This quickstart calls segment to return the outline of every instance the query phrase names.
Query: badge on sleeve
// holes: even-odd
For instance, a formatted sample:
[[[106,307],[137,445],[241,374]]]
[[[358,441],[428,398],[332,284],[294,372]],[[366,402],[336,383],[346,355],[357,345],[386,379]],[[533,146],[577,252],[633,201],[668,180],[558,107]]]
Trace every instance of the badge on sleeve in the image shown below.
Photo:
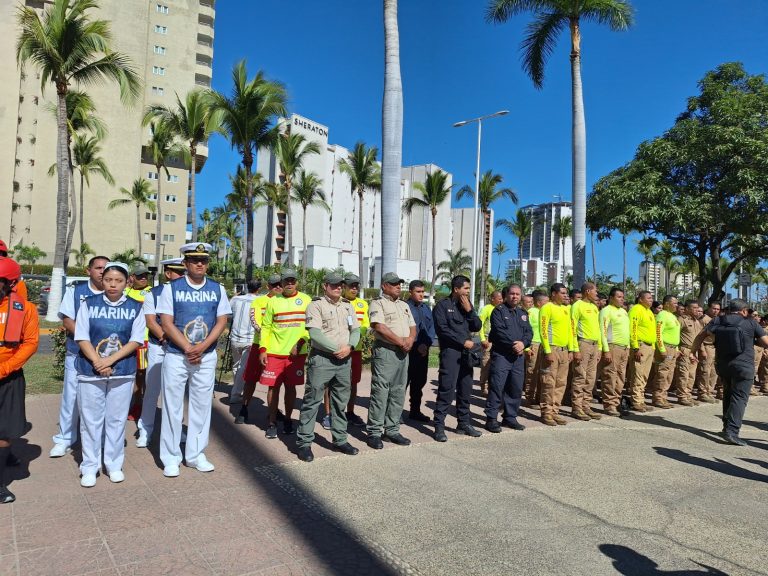
[[[526,321],[528,321],[528,316],[524,314],[522,315],[521,316],[521,320],[525,322]]]
[[[16,310],[23,311],[24,309],[23,303],[21,302],[15,301],[14,300],[13,305],[14,310]]]

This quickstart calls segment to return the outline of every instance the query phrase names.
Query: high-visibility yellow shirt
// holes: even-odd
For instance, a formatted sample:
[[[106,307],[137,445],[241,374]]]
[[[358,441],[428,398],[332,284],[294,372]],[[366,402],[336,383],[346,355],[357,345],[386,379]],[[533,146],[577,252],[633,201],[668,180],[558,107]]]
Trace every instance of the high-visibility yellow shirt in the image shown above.
[[[532,343],[541,343],[540,326],[540,309],[534,306],[527,311],[529,324],[531,325],[533,333]]]
[[[488,336],[491,328],[490,321],[491,314],[496,307],[492,304],[487,304],[480,310],[479,317],[482,324],[480,330],[479,335],[481,342],[487,341]]]
[[[574,347],[573,323],[567,306],[554,304],[553,302],[549,302],[541,308],[539,317],[541,344],[546,354],[551,353],[551,346],[566,347],[572,351]]]
[[[302,354],[306,353],[309,336],[305,326],[306,315],[305,314],[306,308],[312,298],[306,294],[299,292],[289,298],[280,294],[268,299],[262,321],[259,343],[259,347],[269,354],[280,356],[289,356],[293,347],[302,339],[303,344],[298,352]]]
[[[254,298],[250,305],[250,318],[253,324],[259,328],[254,334],[254,344],[258,344],[260,340],[260,329],[262,324],[266,306],[272,296],[271,292]]]
[[[150,292],[151,288],[147,287],[148,288],[141,289],[127,288],[124,292],[125,295],[139,302],[144,302],[146,294]]]
[[[630,325],[629,316],[626,310],[622,307],[617,307],[609,304],[600,311],[599,317],[601,328],[601,348],[604,353],[610,351],[609,345],[614,344],[627,347],[630,345]]]
[[[673,314],[665,310],[661,310],[656,316],[656,329],[657,347],[660,353],[666,354],[665,344],[679,346],[680,342],[680,336],[681,328],[679,319]]]
[[[582,299],[571,304],[571,316],[573,323],[575,335],[574,344],[574,350],[579,351],[578,337],[593,341],[599,345],[600,339],[599,311],[597,307],[594,303]]]
[[[630,322],[630,347],[634,349],[638,349],[641,341],[651,346],[655,346],[656,342],[656,322],[654,314],[650,309],[640,304],[633,305],[628,314]]]
[[[348,301],[353,308],[358,322],[360,326],[360,338],[355,348],[356,352],[362,350],[364,344],[363,340],[370,326],[370,321],[368,312],[369,306],[367,301],[361,298],[357,298]]]

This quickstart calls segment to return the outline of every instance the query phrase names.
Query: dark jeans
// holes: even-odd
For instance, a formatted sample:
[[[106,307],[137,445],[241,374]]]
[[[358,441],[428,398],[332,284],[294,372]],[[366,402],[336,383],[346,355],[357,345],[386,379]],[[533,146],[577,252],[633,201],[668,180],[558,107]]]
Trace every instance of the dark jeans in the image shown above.
[[[490,368],[489,389],[485,412],[487,419],[497,419],[500,404],[504,404],[504,419],[509,422],[516,421],[521,402],[524,378],[524,357],[512,355],[506,356],[492,351]]]
[[[455,397],[458,424],[471,424],[470,403],[473,380],[473,369],[466,366],[462,361],[462,351],[447,348],[440,351],[440,361],[436,407],[434,411],[434,421],[436,425],[444,425],[445,418],[449,408],[453,402]]]
[[[414,349],[409,355],[408,382],[410,398],[410,411],[415,413],[420,411],[423,394],[423,389],[427,381],[429,355],[423,356]]]
[[[718,366],[716,371],[723,381],[723,431],[732,435],[738,436],[754,379],[754,370],[746,367],[732,366]]]

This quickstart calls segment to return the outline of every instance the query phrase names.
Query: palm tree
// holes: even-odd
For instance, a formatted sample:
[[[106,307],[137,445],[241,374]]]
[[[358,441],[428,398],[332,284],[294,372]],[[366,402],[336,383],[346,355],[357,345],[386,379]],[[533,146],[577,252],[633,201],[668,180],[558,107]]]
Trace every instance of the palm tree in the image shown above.
[[[156,170],[157,184],[157,194],[156,209],[157,213],[155,247],[155,264],[159,265],[161,259],[162,205],[162,189],[161,184],[164,170],[166,178],[170,177],[168,166],[172,161],[180,159],[188,160],[189,150],[177,141],[175,135],[170,126],[163,121],[154,121],[150,123],[151,135],[146,146],[148,150],[149,157]]]
[[[95,255],[95,253],[91,247],[86,243],[82,243],[79,250],[71,250],[71,254],[74,255],[76,264],[78,267],[83,268],[86,264],[90,256]]]
[[[375,191],[381,190],[381,168],[376,160],[378,149],[374,146],[367,148],[363,142],[357,142],[347,158],[339,159],[338,166],[340,172],[347,175],[350,179],[353,194],[358,193],[358,272],[363,280],[368,276],[363,276],[363,231],[364,227],[363,218],[364,194],[366,188]]]
[[[72,152],[73,158],[73,164],[80,174],[80,185],[79,204],[80,208],[79,225],[80,245],[85,244],[84,233],[84,184],[90,186],[90,178],[92,173],[101,176],[111,187],[115,183],[114,179],[108,168],[104,159],[99,155],[101,151],[98,137],[76,134],[74,135]]]
[[[611,30],[618,31],[625,30],[633,23],[633,9],[627,0],[490,0],[485,17],[490,22],[502,23],[523,12],[533,12],[535,18],[528,26],[526,36],[521,43],[523,67],[537,89],[542,89],[546,62],[555,48],[557,37],[566,26],[570,31],[571,49],[570,53],[572,92],[572,155],[573,215],[575,223],[573,249],[574,281],[579,287],[585,280],[586,178],[586,134],[581,74],[581,21],[591,21],[608,25]]]
[[[448,175],[440,169],[427,175],[424,183],[418,182],[414,183],[413,187],[422,194],[422,198],[412,197],[405,199],[403,203],[403,210],[406,214],[410,214],[416,206],[421,207],[430,211],[432,218],[432,283],[433,287],[437,278],[437,258],[436,251],[437,241],[436,218],[438,209],[446,200],[450,199],[451,191],[452,186],[447,183],[448,179]],[[434,291],[429,298],[434,302]]]
[[[16,47],[16,60],[22,68],[30,61],[38,71],[43,89],[49,82],[55,84],[58,102],[56,159],[57,163],[56,236],[47,320],[56,321],[61,297],[62,277],[64,273],[68,219],[68,207],[67,196],[70,184],[66,96],[72,84],[84,86],[110,81],[119,84],[121,100],[129,102],[141,93],[141,81],[124,54],[112,50],[110,25],[107,21],[90,19],[88,12],[98,7],[97,0],[55,0],[40,16],[34,7],[19,6],[17,13],[17,24],[20,31]]]
[[[152,214],[156,213],[156,203],[151,200],[152,191],[150,183],[141,177],[133,182],[131,190],[121,187],[119,192],[125,197],[112,200],[108,205],[108,209],[112,210],[116,208],[132,204],[136,205],[136,226],[138,253],[143,255],[140,221],[141,207],[148,209]]]
[[[502,240],[498,240],[496,244],[493,249],[493,253],[498,257],[497,273],[496,277],[499,278],[500,276],[501,257],[508,251],[508,247]]]
[[[322,184],[322,180],[313,172],[307,172],[302,169],[290,195],[290,201],[301,206],[303,212],[302,231],[303,244],[302,261],[302,284],[304,281],[307,267],[306,263],[307,259],[307,209],[311,206],[316,206],[326,211],[330,211],[330,207],[327,203],[325,194],[321,188]]]
[[[139,263],[143,264],[147,264],[147,262],[140,254],[139,255],[133,247],[122,252],[114,253],[110,258],[111,261],[117,262],[121,262],[126,264],[130,267],[135,264]]]
[[[400,200],[400,188],[402,164],[403,102],[402,84],[400,69],[400,51],[397,13],[398,7],[398,0],[383,0],[384,15],[385,66],[382,114],[382,174],[381,221],[382,233],[382,268],[384,272],[395,271],[398,253],[400,218],[398,207]]]
[[[526,279],[523,273],[523,247],[525,240],[531,236],[534,223],[534,219],[532,214],[522,209],[517,209],[515,221],[510,221],[506,219],[501,219],[497,221],[496,226],[505,230],[516,237],[518,241],[518,255],[520,275],[520,279],[523,290],[525,290],[526,284]]]
[[[643,236],[640,240],[636,241],[638,251],[643,258],[643,261],[645,265],[645,289],[649,290],[649,263],[655,247],[658,241],[655,237]]]
[[[667,239],[663,239],[657,246],[654,257],[665,269],[665,294],[670,294],[670,286],[671,270],[674,266],[676,253],[672,243]]]
[[[213,113],[210,93],[199,89],[195,89],[187,93],[184,101],[176,94],[177,102],[175,108],[159,105],[150,105],[146,110],[143,121],[145,126],[153,120],[160,120],[167,124],[176,137],[186,142],[189,148],[190,161],[189,166],[189,198],[192,217],[192,242],[197,241],[196,190],[196,174],[198,170],[197,149],[200,144],[207,141],[212,134],[216,132],[221,133],[220,113]]]
[[[232,70],[233,87],[230,97],[216,92],[211,93],[213,110],[221,115],[220,122],[231,145],[241,155],[246,177],[246,280],[253,279],[253,203],[254,193],[251,179],[254,157],[259,148],[270,146],[274,141],[277,134],[273,126],[273,119],[287,114],[285,105],[287,97],[284,86],[277,82],[266,80],[262,72],[258,72],[254,79],[248,80],[245,61],[240,61]]]
[[[309,142],[302,134],[291,133],[289,127],[275,139],[273,150],[280,168],[280,180],[289,195],[293,193],[294,181],[300,170],[307,155],[320,153],[320,146],[315,142]],[[290,203],[288,203],[286,214],[286,237],[285,244],[288,255],[288,262],[291,262],[293,244],[292,221]]]
[[[563,216],[565,217],[557,216],[553,225],[553,232],[560,238],[561,244],[562,268],[562,278],[564,283],[566,276],[565,263],[565,247],[567,238],[571,236],[572,232],[572,220],[571,216]]]
[[[470,270],[472,263],[471,255],[467,253],[465,248],[460,248],[456,253],[446,249],[445,252],[447,259],[438,263],[438,271],[439,269],[438,279],[448,282],[454,277],[458,275],[464,275],[471,278]]]

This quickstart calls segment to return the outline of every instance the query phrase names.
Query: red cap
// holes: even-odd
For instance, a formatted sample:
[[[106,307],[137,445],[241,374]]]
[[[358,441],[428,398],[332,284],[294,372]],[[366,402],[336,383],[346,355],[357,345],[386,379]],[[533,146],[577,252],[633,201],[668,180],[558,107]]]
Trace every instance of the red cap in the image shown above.
[[[6,254],[8,253],[8,249],[6,243],[2,240],[0,240],[0,252],[5,252]]]
[[[4,257],[0,257],[0,278],[4,278],[12,282],[18,280],[21,275],[21,268],[17,262],[10,258]]]

